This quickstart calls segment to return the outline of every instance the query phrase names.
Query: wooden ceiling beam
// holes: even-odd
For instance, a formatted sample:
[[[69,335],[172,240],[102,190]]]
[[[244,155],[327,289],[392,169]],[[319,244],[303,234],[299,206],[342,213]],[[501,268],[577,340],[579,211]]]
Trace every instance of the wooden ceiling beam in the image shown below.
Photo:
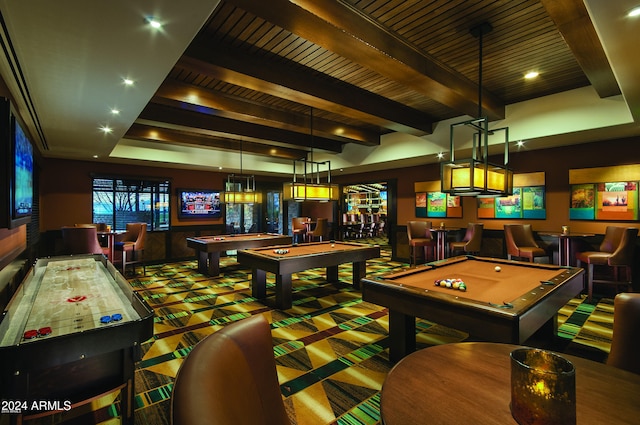
[[[604,98],[621,94],[621,91],[590,17],[583,0],[540,0],[565,40],[585,74],[600,97]]]
[[[308,134],[310,130],[310,115],[282,110],[210,90],[194,85],[167,79],[156,92],[154,101],[158,102],[159,97],[181,102],[201,105],[218,111],[217,115],[224,117]],[[376,146],[380,144],[380,135],[375,132],[316,117],[313,117],[313,124],[314,133],[343,143],[355,143],[370,146]]]
[[[134,123],[129,129],[124,137],[129,139],[146,141],[159,142],[169,144],[189,145],[200,146],[231,151],[237,151],[239,148],[239,140],[216,136],[205,135],[201,133],[184,131],[168,128],[161,128],[155,125],[150,125],[139,123]],[[263,156],[274,157],[285,159],[296,160],[306,156],[307,151],[282,147],[275,147],[243,140],[242,147],[243,152],[255,154]]]
[[[288,0],[273,0],[266,2],[251,0],[226,0],[224,1],[262,18],[326,49],[413,89],[461,114],[476,116],[478,112],[478,85],[467,78],[414,48],[345,1],[325,0],[296,0],[295,3]],[[483,113],[491,119],[505,119],[505,106],[503,101],[485,90],[483,96]]]
[[[432,130],[432,117],[417,110],[325,75],[321,79],[312,77],[316,72],[299,65],[294,68],[272,61],[266,67],[259,55],[244,53],[237,48],[219,43],[205,43],[201,42],[193,42],[177,65],[190,67],[220,80],[320,109],[329,111],[394,131],[405,132],[416,135],[430,134]]]
[[[337,153],[341,153],[343,144],[337,141],[314,135],[313,140],[310,135],[231,119],[214,115],[215,111],[197,105],[187,104],[167,100],[162,103],[174,102],[172,105],[150,102],[140,114],[139,119],[156,122],[161,127],[166,123],[194,132],[198,130],[211,132],[212,135],[245,137],[264,141],[271,146],[279,146],[283,144],[292,145],[300,147],[317,149]]]

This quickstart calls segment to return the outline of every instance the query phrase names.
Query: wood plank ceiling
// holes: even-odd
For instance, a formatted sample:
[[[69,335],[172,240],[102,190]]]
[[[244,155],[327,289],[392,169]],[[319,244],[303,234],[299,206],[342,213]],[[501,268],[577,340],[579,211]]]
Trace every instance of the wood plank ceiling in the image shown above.
[[[378,145],[382,134],[398,131],[419,135],[431,133],[434,122],[463,115],[478,116],[479,40],[469,30],[487,21],[494,29],[482,38],[482,112],[492,119],[504,118],[505,105],[592,84],[602,98],[621,93],[581,0],[521,0],[499,1],[477,0],[226,0],[221,2],[125,137],[167,143],[182,143],[237,151],[241,139],[246,152],[291,159],[305,157],[312,148],[340,153],[346,143]],[[529,70],[543,70],[542,77],[529,83],[522,76]]]

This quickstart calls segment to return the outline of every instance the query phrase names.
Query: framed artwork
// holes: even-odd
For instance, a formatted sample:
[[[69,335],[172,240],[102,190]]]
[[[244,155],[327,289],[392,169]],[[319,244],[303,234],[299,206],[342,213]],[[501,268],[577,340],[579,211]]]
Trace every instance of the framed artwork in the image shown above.
[[[637,182],[611,182],[609,183],[599,183],[596,187],[596,201],[595,220],[616,220],[625,221],[638,219],[638,207]]]
[[[570,211],[569,218],[572,220],[591,220],[595,219],[595,184],[579,184],[577,185],[572,185],[570,195]]]
[[[514,187],[512,195],[505,197],[481,198],[477,198],[478,218],[491,219],[546,219],[546,195],[544,186],[527,186],[525,187]]]
[[[427,192],[416,192],[415,195],[415,216],[419,218],[423,218],[427,217]]]

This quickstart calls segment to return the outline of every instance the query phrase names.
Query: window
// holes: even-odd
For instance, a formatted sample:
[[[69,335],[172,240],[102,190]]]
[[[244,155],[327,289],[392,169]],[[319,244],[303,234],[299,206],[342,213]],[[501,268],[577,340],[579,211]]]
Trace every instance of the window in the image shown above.
[[[115,230],[126,230],[126,223],[137,222],[146,222],[150,230],[168,230],[170,221],[169,207],[170,203],[169,181],[150,181],[134,179],[102,178],[93,178],[93,223],[104,223],[111,226]]]

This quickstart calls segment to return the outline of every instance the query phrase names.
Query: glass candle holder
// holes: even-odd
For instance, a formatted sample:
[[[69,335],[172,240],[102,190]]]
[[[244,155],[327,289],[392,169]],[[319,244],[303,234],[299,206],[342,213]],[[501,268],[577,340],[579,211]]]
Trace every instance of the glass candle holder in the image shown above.
[[[569,226],[564,225],[563,227],[562,225],[562,234],[564,235],[568,235],[570,232]]]
[[[561,356],[544,350],[528,348],[523,348],[511,351],[511,410],[513,418],[521,425],[576,425],[576,403],[575,370],[573,364]]]

